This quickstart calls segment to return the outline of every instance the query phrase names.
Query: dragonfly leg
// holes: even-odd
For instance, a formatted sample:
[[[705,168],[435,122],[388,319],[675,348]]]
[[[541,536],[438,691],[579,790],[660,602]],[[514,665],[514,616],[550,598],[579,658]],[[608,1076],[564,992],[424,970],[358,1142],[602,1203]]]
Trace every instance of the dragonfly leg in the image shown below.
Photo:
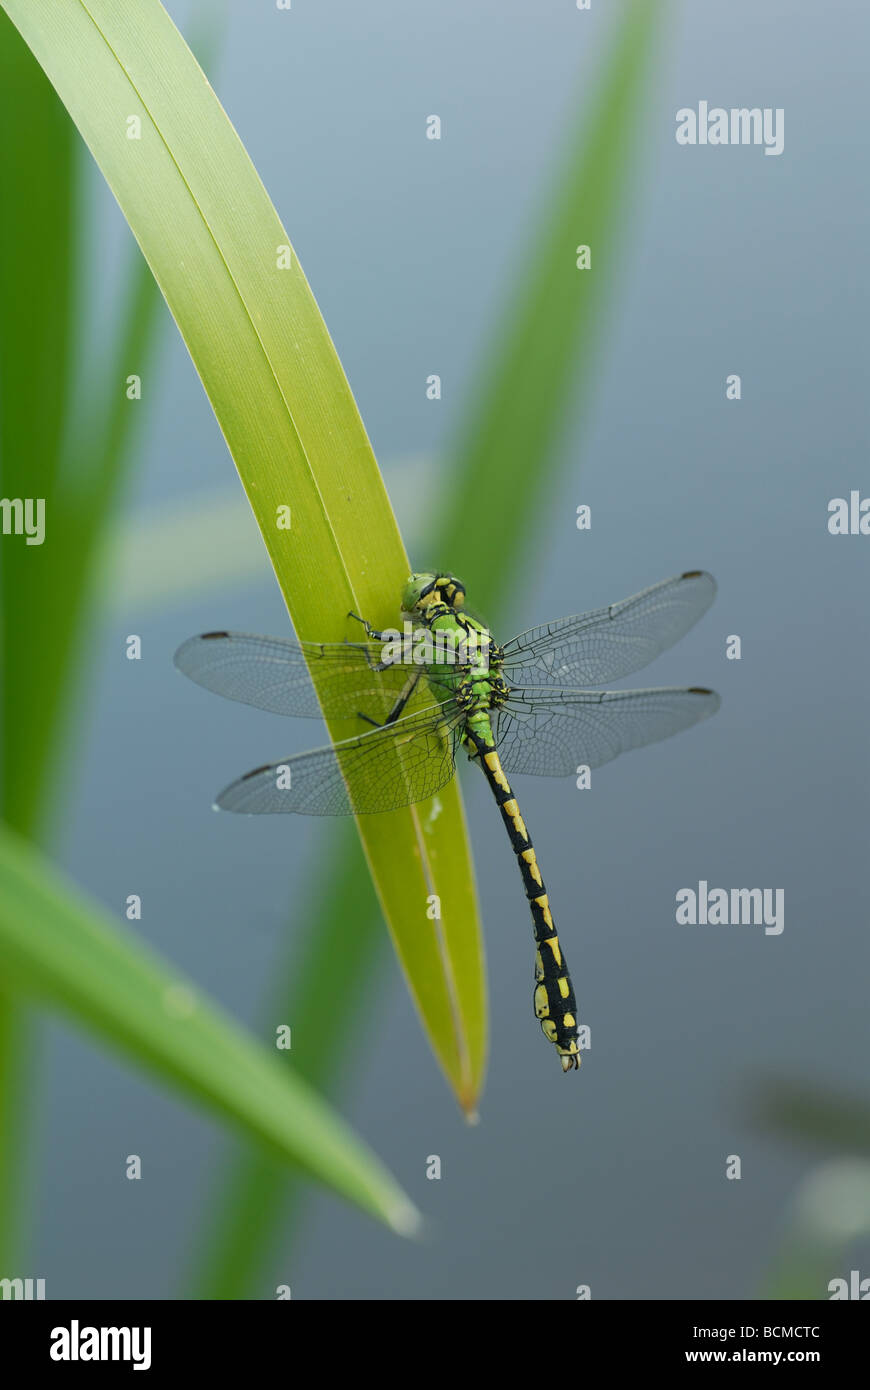
[[[388,661],[373,662],[365,645],[360,643],[353,643],[346,640],[346,645],[362,651],[369,669],[375,672],[381,672],[390,668],[393,663]],[[368,621],[349,611],[347,616],[362,624],[367,636],[377,641],[388,641],[388,635],[372,628]]]
[[[420,679],[420,671],[411,676],[402,693],[396,701],[383,724],[358,711],[358,716],[366,722],[378,728],[384,727],[396,721],[400,716]]]
[[[387,635],[373,628],[368,621],[351,611],[347,615],[348,618],[352,618],[363,626],[367,637],[373,638],[375,640],[387,640]]]

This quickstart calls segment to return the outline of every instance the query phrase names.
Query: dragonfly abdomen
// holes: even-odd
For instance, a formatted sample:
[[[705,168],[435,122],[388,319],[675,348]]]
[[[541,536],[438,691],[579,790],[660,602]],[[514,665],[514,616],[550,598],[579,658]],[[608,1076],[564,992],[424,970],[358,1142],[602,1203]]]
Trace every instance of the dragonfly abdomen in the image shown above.
[[[546,889],[532,842],[494,744],[469,730],[468,736],[474,745],[482,768],[496,800],[519,866],[532,916],[536,948],[535,987],[533,997],[535,1013],[548,1040],[556,1046],[565,1072],[580,1065],[576,1000],[570,975],[553,920]]]

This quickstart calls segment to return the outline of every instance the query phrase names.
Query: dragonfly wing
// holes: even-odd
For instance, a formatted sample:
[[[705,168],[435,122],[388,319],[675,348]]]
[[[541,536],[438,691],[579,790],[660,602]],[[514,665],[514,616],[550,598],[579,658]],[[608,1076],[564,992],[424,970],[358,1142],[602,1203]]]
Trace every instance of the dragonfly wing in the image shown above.
[[[720,696],[706,689],[666,688],[622,691],[544,690],[539,687],[513,688],[507,704],[494,714],[494,732],[502,765],[506,772],[553,776],[573,775],[579,766],[599,767],[622,752],[667,738],[714,714],[720,705]]]
[[[571,684],[587,686],[618,679],[644,667],[683,636],[708,609],[717,591],[714,579],[706,572],[694,571],[666,580],[614,605],[526,630],[505,645],[505,677],[540,684]]]
[[[175,654],[175,665],[199,685],[228,698],[278,714],[313,717],[352,717],[361,712],[373,718],[384,719],[410,678],[419,673],[421,668],[398,664],[380,672],[373,670],[381,661],[384,648],[381,642],[315,644],[235,632],[216,632],[194,637],[183,643]],[[309,666],[317,672],[319,699],[312,681]]]
[[[379,728],[327,747],[306,752],[252,771],[226,788],[217,799],[218,808],[244,814],[295,813],[314,815],[370,814],[389,811],[426,799],[451,779],[455,772],[454,749],[461,730],[462,716],[457,712],[446,714],[443,706],[434,705]]]

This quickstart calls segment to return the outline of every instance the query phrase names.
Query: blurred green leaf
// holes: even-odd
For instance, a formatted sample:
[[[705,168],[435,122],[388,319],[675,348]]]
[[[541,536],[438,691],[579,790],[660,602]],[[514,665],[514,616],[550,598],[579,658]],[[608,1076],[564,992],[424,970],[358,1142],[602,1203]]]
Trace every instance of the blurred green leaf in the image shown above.
[[[133,609],[140,613],[187,601],[198,593],[237,592],[240,585],[270,582],[272,575],[265,547],[243,493],[214,488],[142,508],[117,523],[106,539],[100,558],[100,580],[94,587],[115,614]],[[420,535],[420,516],[434,496],[438,462],[415,458],[402,460],[382,469],[401,528],[411,547]]]
[[[236,591],[241,583],[273,582],[272,572],[261,537],[243,493],[239,489],[198,494],[140,510],[117,525],[107,537],[100,558],[102,602],[117,615],[132,611],[141,614],[191,599],[201,592]]]
[[[4,210],[0,222],[0,497],[50,499],[56,484],[68,389],[67,363],[72,309],[70,264],[75,251],[72,136],[67,119],[47,81],[4,16],[0,15],[0,176]],[[38,617],[47,586],[45,546],[27,545],[23,537],[8,538],[0,546],[0,637],[4,653],[0,668],[0,812],[22,828],[29,828],[42,770],[31,721],[46,694],[39,677],[52,662],[51,642],[40,641]],[[29,1088],[24,1083],[24,1068],[34,1044],[28,1016],[5,989],[0,989],[0,1268],[16,1267],[21,1234]],[[33,181],[33,168],[45,170],[45,178]]]
[[[218,1113],[401,1234],[412,1234],[419,1220],[410,1202],[379,1162],[295,1073],[249,1036],[131,933],[121,932],[97,906],[87,901],[44,857],[13,832],[0,826],[0,964],[5,982],[64,1013],[105,1041]]]
[[[83,305],[74,321],[74,284],[81,257],[77,188],[80,163],[68,117],[49,82],[5,14],[0,11],[0,121],[8,136],[0,148],[0,183],[5,213],[0,222],[0,495],[11,498],[39,498],[45,503],[46,540],[31,547],[21,537],[0,546],[0,815],[28,835],[47,838],[50,822],[59,819],[62,797],[57,794],[71,712],[73,683],[82,659],[84,628],[95,545],[122,482],[134,417],[122,392],[123,378],[111,383],[102,370],[89,382],[78,379],[73,337],[82,338]],[[0,1222],[0,1266],[16,1267],[24,1202],[25,1149],[37,1047],[28,1015],[7,992],[0,993]],[[144,371],[160,296],[138,254],[124,278],[114,330],[114,361],[133,361]]]
[[[788,1205],[786,1223],[780,1248],[764,1281],[760,1296],[771,1300],[826,1300],[837,1290],[842,1296],[851,1297],[849,1253],[855,1242],[870,1236],[870,1164],[865,1160],[838,1160],[829,1160],[812,1170],[802,1181]],[[845,1281],[848,1292],[843,1296],[843,1283],[830,1287],[834,1280]]]
[[[762,1296],[771,1299],[817,1299],[830,1297],[827,1284],[834,1278],[850,1277],[846,1262],[849,1244],[858,1237],[870,1234],[870,1106],[863,1098],[794,1078],[770,1077],[752,1083],[744,1089],[742,1108],[750,1123],[770,1136],[834,1155],[805,1178],[792,1200],[782,1241],[763,1285]]]
[[[53,500],[59,493],[61,451],[70,383],[67,367],[71,337],[73,263],[77,245],[75,219],[73,137],[63,108],[5,16],[0,16],[0,119],[5,138],[0,143],[0,178],[4,207],[0,231],[0,495],[6,498]],[[29,831],[35,822],[34,807],[40,795],[41,752],[27,736],[29,730],[49,725],[54,683],[49,677],[55,658],[51,642],[41,641],[43,614],[51,602],[54,578],[51,544],[29,544],[20,536],[6,539],[0,548],[0,628],[3,644],[0,764],[3,770],[2,813],[7,820]],[[48,514],[46,524],[48,537],[58,519]],[[19,678],[24,667],[29,679]]]
[[[56,478],[68,387],[66,368],[72,311],[69,266],[75,250],[72,137],[67,119],[50,86],[6,18],[0,14],[0,183],[4,209],[0,222],[0,496],[7,498],[44,498],[51,495]],[[30,711],[43,695],[35,670],[31,681],[19,679],[30,658],[28,649],[39,633],[35,620],[45,589],[45,547],[26,545],[23,538],[7,538],[0,547],[0,639],[4,653],[0,668],[0,809],[5,817],[26,828],[40,778],[40,762],[24,771],[34,752]],[[24,1069],[34,1041],[27,1015],[7,992],[0,988],[0,1268],[16,1268],[21,1236],[28,1088],[24,1083]],[[31,660],[44,668],[51,660],[50,643],[36,643]],[[33,168],[45,169],[45,178],[33,183]]]
[[[748,1091],[744,1107],[752,1123],[767,1132],[782,1138],[843,1155],[870,1156],[870,1103],[861,1097],[847,1094],[792,1078],[771,1078],[753,1084]]]

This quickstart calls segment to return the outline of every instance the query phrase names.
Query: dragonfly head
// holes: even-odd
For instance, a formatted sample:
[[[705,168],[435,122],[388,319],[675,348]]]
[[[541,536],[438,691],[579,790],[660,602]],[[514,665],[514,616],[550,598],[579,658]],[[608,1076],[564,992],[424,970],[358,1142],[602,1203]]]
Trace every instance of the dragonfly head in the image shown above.
[[[465,598],[465,586],[456,576],[443,572],[413,573],[407,580],[402,592],[402,611],[409,614],[424,612],[439,602],[452,609],[463,607]]]

